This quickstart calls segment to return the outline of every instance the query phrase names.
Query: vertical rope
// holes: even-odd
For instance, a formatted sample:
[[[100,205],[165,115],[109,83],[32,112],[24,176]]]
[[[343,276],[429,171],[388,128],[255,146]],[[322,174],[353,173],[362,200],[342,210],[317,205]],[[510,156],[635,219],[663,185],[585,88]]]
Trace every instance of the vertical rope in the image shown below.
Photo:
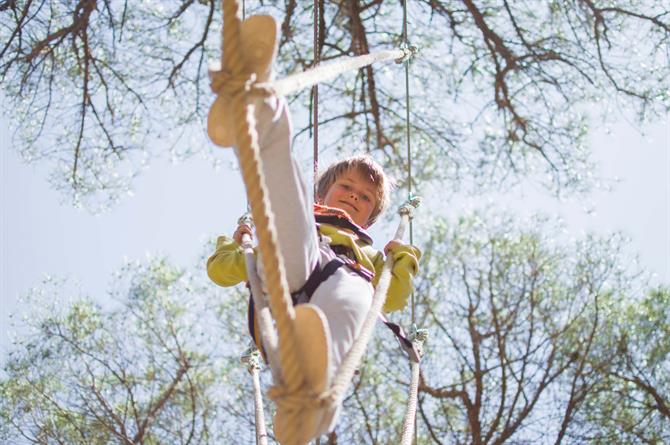
[[[418,443],[418,432],[416,416],[416,404],[418,388],[419,364],[411,362],[412,377],[412,381],[410,389],[410,398],[408,410],[406,414],[403,425],[402,445],[411,445],[411,440],[409,437],[413,435],[414,443]],[[411,139],[410,102],[409,77],[409,65],[411,58],[407,58],[404,63],[405,79],[405,91],[406,113],[405,117],[407,154],[407,165],[408,173],[407,178],[408,200],[412,200],[412,162]],[[405,49],[409,49],[408,26],[407,0],[403,0],[402,44]],[[411,318],[412,326],[416,325],[415,306],[415,294],[412,290],[411,297]],[[413,223],[411,219],[409,222],[409,240],[410,244],[414,244],[413,235]],[[413,434],[411,434],[408,428],[413,428]]]
[[[256,445],[267,445],[267,432],[265,426],[265,421],[263,403],[260,381],[261,358],[260,353],[255,347],[251,347],[241,356],[241,361],[247,365],[247,369],[252,376],[254,395],[255,431],[256,429]]]
[[[317,188],[319,145],[318,139],[319,119],[318,117],[319,95],[318,83],[313,86],[312,90],[313,118],[312,116],[313,128],[313,178],[314,198],[315,202],[317,197],[316,194]],[[313,62],[312,66],[315,67],[320,63],[320,50],[319,33],[320,15],[319,0],[314,0],[314,7],[313,44]]]
[[[409,399],[403,423],[401,441],[401,445],[411,445],[413,437],[415,443],[417,443],[416,416],[416,412],[418,396],[418,388],[420,377],[420,366],[419,362],[412,361],[411,364],[410,399]]]
[[[265,421],[263,409],[263,405],[259,373],[259,369],[255,368],[252,371],[253,386],[254,390],[255,410],[256,436],[257,445],[267,445],[267,434],[265,426]]]
[[[407,178],[408,200],[412,200],[412,163],[411,140],[410,115],[410,103],[409,80],[409,64],[411,59],[409,58],[404,62],[405,74],[405,82],[406,126],[407,168],[408,173]],[[403,7],[402,45],[405,49],[409,48],[409,44],[407,30],[407,0],[403,0]],[[411,320],[414,325],[415,322],[415,299],[414,292],[411,293]],[[413,245],[413,225],[410,219],[409,226],[409,242]]]
[[[246,18],[246,11],[245,0],[242,0],[242,20],[244,21]],[[248,196],[246,197],[247,201],[246,212],[249,214],[251,214],[251,207],[250,205]]]

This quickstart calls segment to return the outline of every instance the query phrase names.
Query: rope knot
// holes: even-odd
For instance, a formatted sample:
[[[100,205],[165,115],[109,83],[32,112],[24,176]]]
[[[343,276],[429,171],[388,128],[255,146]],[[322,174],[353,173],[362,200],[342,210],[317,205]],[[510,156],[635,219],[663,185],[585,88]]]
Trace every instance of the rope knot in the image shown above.
[[[327,399],[327,398],[308,390],[304,386],[291,392],[285,385],[278,384],[273,386],[268,389],[268,396],[279,406],[285,409],[292,410],[317,409],[323,406]]]
[[[252,97],[268,97],[274,95],[274,91],[272,87],[264,83],[259,82],[256,73],[243,73],[236,75],[224,70],[209,70],[211,90],[218,95],[229,99],[239,94],[243,94]]]
[[[334,414],[335,405],[331,402],[330,391],[325,391],[321,394],[315,394],[314,391],[307,390],[305,386],[290,392],[284,385],[272,386],[268,391],[268,395],[275,403],[277,407],[273,421],[276,439],[281,443],[300,444],[305,444],[312,439],[315,432],[319,431],[324,420],[331,419]]]

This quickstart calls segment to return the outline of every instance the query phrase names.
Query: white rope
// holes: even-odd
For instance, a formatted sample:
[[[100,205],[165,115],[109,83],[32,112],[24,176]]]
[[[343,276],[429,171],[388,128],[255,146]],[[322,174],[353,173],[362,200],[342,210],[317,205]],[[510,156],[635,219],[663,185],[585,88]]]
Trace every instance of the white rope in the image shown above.
[[[329,81],[346,72],[359,69],[374,63],[393,60],[394,61],[401,62],[413,54],[417,50],[414,48],[402,48],[404,49],[384,50],[359,56],[351,57],[346,56],[339,58],[335,61],[323,64],[305,71],[291,75],[275,81],[260,83],[255,84],[255,88],[270,91],[279,96],[285,96],[320,83]],[[221,64],[213,63],[210,67],[210,72],[221,72]]]
[[[414,438],[416,422],[416,414],[418,398],[418,389],[420,378],[420,362],[415,360],[410,360],[411,370],[411,378],[409,388],[409,393],[403,425],[401,440],[401,445],[411,445]],[[423,354],[423,345],[428,337],[428,331],[425,329],[418,329],[413,324],[411,336],[413,344],[420,358]]]
[[[393,262],[392,256],[388,254],[373,296],[373,300],[360,332],[354,343],[337,370],[331,387],[324,395],[322,400],[326,405],[335,406],[340,403],[348,386],[351,382],[356,369],[360,364],[363,355],[366,349],[376,324],[378,315],[382,310],[390,285]],[[408,201],[399,208],[398,212],[401,218],[394,237],[395,240],[402,240],[406,228],[413,214],[413,209],[419,205],[420,200],[416,197],[413,201]]]
[[[411,379],[409,391],[409,396],[403,423],[401,442],[401,445],[411,445],[413,441],[418,395],[418,388],[420,372],[420,362],[411,361]]]
[[[259,351],[253,345],[241,358],[242,362],[247,364],[248,370],[252,375],[254,394],[255,427],[256,433],[256,445],[267,445],[267,433],[265,423],[263,404],[259,373],[260,373],[261,359]]]
[[[273,325],[272,318],[268,304],[262,289],[262,283],[257,271],[252,239],[248,234],[243,234],[241,246],[244,254],[248,280],[250,285],[250,289],[254,303],[255,313],[260,333],[260,342],[263,346],[266,355],[273,375],[273,380],[280,381],[281,379],[278,354],[278,342],[277,333]],[[238,225],[246,225],[253,228],[253,222],[249,214],[246,214],[238,220]]]
[[[327,63],[306,71],[286,77],[280,80],[260,85],[265,85],[271,88],[279,95],[287,95],[318,83],[330,81],[340,74],[367,66],[373,63],[401,59],[405,57],[409,50],[405,49],[397,49],[395,50],[386,50],[354,57],[342,57],[333,62]]]

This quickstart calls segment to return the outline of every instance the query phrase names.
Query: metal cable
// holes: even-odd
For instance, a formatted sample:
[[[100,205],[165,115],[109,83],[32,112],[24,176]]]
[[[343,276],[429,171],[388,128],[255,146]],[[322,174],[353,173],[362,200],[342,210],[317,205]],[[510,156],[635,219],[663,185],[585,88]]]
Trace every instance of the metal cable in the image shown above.
[[[408,200],[412,200],[412,163],[411,140],[410,115],[410,103],[409,80],[409,65],[411,58],[407,58],[404,63],[405,71],[405,91],[406,113],[406,135],[407,157],[407,178]],[[409,45],[407,33],[407,0],[403,1],[403,21],[402,42],[404,49],[409,49]],[[414,292],[411,293],[411,319],[413,325],[415,322],[415,303]],[[410,220],[409,229],[409,238],[410,244],[413,244],[413,224]]]
[[[412,163],[411,140],[410,101],[409,78],[409,66],[411,58],[408,57],[404,62],[405,72],[405,78],[406,126],[407,164],[407,178],[408,200],[412,200]],[[408,37],[408,23],[407,4],[408,0],[403,0],[402,44],[404,49],[410,49]],[[418,431],[416,417],[416,408],[407,413],[413,417],[413,429],[414,443],[418,443]],[[415,294],[413,290],[410,297],[411,303],[411,319],[413,328],[416,324],[415,307]],[[413,246],[413,223],[410,219],[409,226],[409,242]],[[411,388],[410,394],[414,396],[410,402],[410,406],[415,406],[416,402],[416,392],[417,388]],[[412,363],[412,374],[419,374],[419,363]],[[412,421],[407,417],[403,429],[405,432],[408,427],[407,423]]]
[[[312,119],[313,123],[313,180],[314,200],[316,201],[317,197],[316,195],[317,187],[319,146],[318,137],[319,120],[318,119],[318,84],[315,84],[312,89],[312,107],[313,115]],[[314,7],[313,46],[313,67],[316,67],[320,61],[319,27],[320,21],[320,15],[319,0],[314,0]]]

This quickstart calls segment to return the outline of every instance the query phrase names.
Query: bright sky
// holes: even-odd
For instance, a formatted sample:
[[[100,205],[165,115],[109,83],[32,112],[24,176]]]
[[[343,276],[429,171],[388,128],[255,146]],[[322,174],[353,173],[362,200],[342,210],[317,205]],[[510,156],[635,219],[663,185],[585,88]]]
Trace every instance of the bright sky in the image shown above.
[[[10,314],[19,311],[19,297],[41,282],[45,275],[69,278],[79,282],[83,293],[104,300],[114,271],[127,259],[143,259],[148,254],[166,254],[173,263],[185,267],[196,267],[208,240],[220,233],[231,233],[238,217],[246,209],[239,173],[225,168],[215,171],[210,160],[195,159],[177,165],[162,161],[155,162],[136,180],[134,196],[126,198],[108,213],[94,216],[63,203],[63,198],[48,187],[46,169],[23,164],[12,149],[6,120],[0,120],[1,162],[0,240],[1,262],[0,357],[7,348]],[[657,274],[657,282],[670,284],[670,117],[648,128],[644,137],[625,122],[613,127],[610,135],[599,129],[593,132],[592,141],[601,176],[622,178],[612,193],[596,192],[590,199],[595,212],[586,212],[584,203],[579,201],[558,202],[547,194],[531,190],[524,194],[507,194],[501,199],[507,208],[524,216],[537,210],[560,216],[567,222],[569,233],[579,236],[585,229],[603,233],[620,230],[632,237],[632,249],[639,253],[642,268]],[[383,238],[392,235],[391,227],[374,232],[377,246],[383,246]],[[234,160],[231,150],[222,150],[214,155],[224,159],[223,166]],[[450,209],[467,207],[468,202],[464,201],[458,205],[450,205]]]

